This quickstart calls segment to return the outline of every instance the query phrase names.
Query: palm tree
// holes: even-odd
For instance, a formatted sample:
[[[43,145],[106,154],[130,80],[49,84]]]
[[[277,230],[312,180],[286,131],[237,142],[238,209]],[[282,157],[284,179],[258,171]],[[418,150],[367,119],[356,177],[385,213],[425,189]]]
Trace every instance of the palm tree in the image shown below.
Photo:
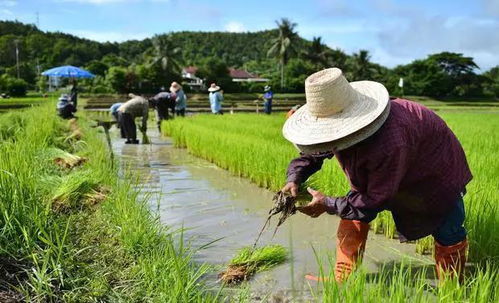
[[[292,22],[286,18],[282,18],[280,22],[276,21],[277,27],[278,25],[279,36],[271,41],[272,45],[267,54],[269,56],[275,57],[279,61],[281,69],[281,88],[284,88],[284,66],[288,63],[290,56],[297,53],[295,47],[294,49],[294,45],[299,35],[295,32],[295,28],[297,24]]]
[[[312,43],[308,47],[303,53],[303,57],[308,60],[314,65],[316,69],[321,69],[329,66],[329,59],[332,54],[331,50],[326,45],[322,43],[322,37],[313,37]]]
[[[368,50],[360,50],[358,53],[354,53],[352,57],[352,64],[351,71],[353,80],[363,80],[370,79],[375,71],[370,61],[371,57]]]
[[[168,73],[180,73],[181,69],[180,61],[181,49],[173,44],[171,37],[163,35],[164,36],[156,35],[152,40],[152,47],[148,53],[150,57],[150,66],[159,66],[163,72]]]

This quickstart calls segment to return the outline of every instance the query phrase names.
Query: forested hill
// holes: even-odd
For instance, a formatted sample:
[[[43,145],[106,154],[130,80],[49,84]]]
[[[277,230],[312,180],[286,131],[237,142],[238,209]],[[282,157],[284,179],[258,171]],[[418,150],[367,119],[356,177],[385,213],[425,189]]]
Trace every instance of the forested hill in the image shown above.
[[[30,64],[35,64],[37,59],[41,69],[64,64],[79,66],[86,66],[91,60],[102,60],[106,55],[109,63],[118,63],[115,57],[120,57],[131,63],[140,63],[143,59],[143,54],[152,46],[151,39],[136,40],[119,43],[102,43],[80,38],[72,35],[56,32],[42,32],[36,26],[10,21],[0,21],[0,68],[7,68],[14,67],[16,62],[15,53],[15,45],[17,39],[21,64],[26,70]],[[175,46],[180,49],[183,63],[187,65],[199,63],[208,57],[216,57],[222,60],[229,66],[240,67],[247,61],[252,60],[260,61],[266,59],[271,39],[278,35],[277,29],[257,32],[240,33],[218,32],[177,32],[169,34]],[[297,42],[297,47],[305,45],[307,41],[301,38]]]
[[[278,30],[267,30],[265,31],[240,33],[218,32],[177,32],[171,34],[173,41],[177,42],[182,49],[184,61],[193,63],[200,62],[207,57],[217,57],[224,61],[228,66],[241,66],[246,62],[250,60],[260,61],[267,58],[267,52],[271,45],[271,40],[278,36]],[[305,39],[299,38],[296,42],[295,47],[299,49],[304,47],[307,43]]]
[[[92,81],[85,82],[88,90],[96,93],[113,92],[152,92],[173,81],[181,81],[181,68],[192,64],[199,68],[198,73],[207,83],[216,82],[224,87],[227,92],[261,91],[263,83],[235,84],[228,74],[228,67],[243,68],[270,80],[268,84],[282,92],[303,92],[305,78],[315,71],[332,66],[340,67],[350,81],[369,79],[383,83],[394,94],[420,95],[441,97],[454,96],[465,97],[486,96],[499,97],[499,65],[487,71],[480,71],[473,58],[460,53],[442,52],[390,69],[370,61],[370,52],[363,49],[349,56],[340,50],[332,50],[318,37],[308,41],[300,37],[296,31],[296,24],[283,17],[276,29],[257,32],[236,33],[222,32],[181,32],[167,33],[144,39],[121,42],[98,42],[59,32],[43,32],[35,26],[13,21],[0,21],[0,92],[6,91],[11,94],[23,94],[27,88],[45,90],[46,80],[39,76],[42,70],[62,65],[72,65],[85,68],[98,76]],[[400,78],[404,78],[403,91],[398,85]],[[16,48],[19,55],[19,64],[16,63]],[[273,56],[268,57],[269,50]]]

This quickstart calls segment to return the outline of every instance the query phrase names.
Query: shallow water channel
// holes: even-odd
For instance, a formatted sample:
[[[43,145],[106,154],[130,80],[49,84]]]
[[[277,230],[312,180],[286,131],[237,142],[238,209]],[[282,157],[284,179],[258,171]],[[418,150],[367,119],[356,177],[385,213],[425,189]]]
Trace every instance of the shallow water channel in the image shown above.
[[[151,210],[159,214],[161,222],[174,228],[187,228],[183,236],[195,247],[200,247],[215,240],[220,239],[207,248],[199,250],[195,255],[195,261],[217,265],[222,269],[241,247],[253,244],[272,204],[273,193],[255,185],[245,179],[237,177],[207,161],[189,155],[185,149],[174,148],[169,138],[161,138],[156,130],[149,130],[151,145],[125,145],[114,130],[112,134],[114,152],[122,158],[122,163],[138,174],[138,187],[151,196],[150,203]],[[336,232],[339,218],[325,214],[315,219],[309,218],[301,214],[295,214],[282,225],[273,240],[272,235],[276,221],[272,221],[272,225],[263,235],[259,244],[279,243],[289,249],[291,257],[288,261],[270,271],[260,273],[251,279],[249,286],[254,299],[278,297],[299,299],[310,298],[310,288],[315,288],[317,283],[305,281],[304,276],[308,273],[318,274],[319,270],[315,250],[324,264],[326,273],[331,267],[328,255],[334,255]],[[415,255],[415,244],[401,244],[396,240],[390,240],[370,232],[363,265],[369,272],[375,272],[381,264],[399,261],[403,255],[427,264],[432,260]],[[217,272],[205,277],[210,285],[217,283]]]

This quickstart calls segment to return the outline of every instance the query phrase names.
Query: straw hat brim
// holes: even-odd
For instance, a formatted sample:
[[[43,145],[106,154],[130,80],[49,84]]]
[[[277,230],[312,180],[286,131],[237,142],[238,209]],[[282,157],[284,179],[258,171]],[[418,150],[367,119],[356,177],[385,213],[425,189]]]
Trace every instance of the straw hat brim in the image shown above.
[[[389,95],[387,90],[381,83],[370,81],[350,82],[350,84],[357,94],[356,101],[339,112],[329,116],[321,117],[316,117],[310,113],[306,104],[296,111],[285,123],[283,129],[283,134],[286,139],[297,145],[311,145],[325,143],[341,139],[358,131],[367,126],[377,119],[385,110],[389,101]]]
[[[215,86],[217,87],[211,87],[207,90],[210,92],[214,92],[217,91],[221,89],[219,86]]]
[[[389,115],[390,111],[390,103],[388,103],[385,109],[380,116],[371,123],[365,127],[347,136],[337,140],[329,142],[317,144],[308,145],[304,145],[294,144],[297,149],[301,152],[307,154],[322,152],[336,151],[340,151],[348,148],[370,137],[376,133],[382,126],[387,119]]]

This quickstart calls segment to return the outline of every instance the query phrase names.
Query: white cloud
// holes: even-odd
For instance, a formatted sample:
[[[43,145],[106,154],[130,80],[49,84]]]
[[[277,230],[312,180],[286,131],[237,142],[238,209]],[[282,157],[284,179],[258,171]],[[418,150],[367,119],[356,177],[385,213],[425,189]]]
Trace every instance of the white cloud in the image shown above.
[[[68,30],[64,31],[77,36],[101,42],[108,42],[106,41],[115,42],[120,42],[128,40],[139,40],[152,36],[148,33],[130,33],[125,31],[121,32],[111,31],[102,31],[96,32],[98,31],[76,30]]]
[[[395,27],[386,27],[380,32],[378,36],[380,44],[386,53],[398,57],[406,57],[411,56],[415,58],[422,58],[429,54],[445,51],[462,53],[466,56],[470,56],[474,57],[476,62],[483,70],[499,64],[499,39],[495,39],[499,30],[499,21],[495,20],[480,20],[468,17],[454,18],[447,18],[440,16],[414,16],[406,22]]]
[[[17,1],[15,0],[0,0],[0,6],[7,7],[12,7],[16,5],[17,5]]]
[[[231,21],[225,25],[225,30],[229,32],[242,32],[246,31],[246,30],[243,24],[239,22],[233,21]]]

